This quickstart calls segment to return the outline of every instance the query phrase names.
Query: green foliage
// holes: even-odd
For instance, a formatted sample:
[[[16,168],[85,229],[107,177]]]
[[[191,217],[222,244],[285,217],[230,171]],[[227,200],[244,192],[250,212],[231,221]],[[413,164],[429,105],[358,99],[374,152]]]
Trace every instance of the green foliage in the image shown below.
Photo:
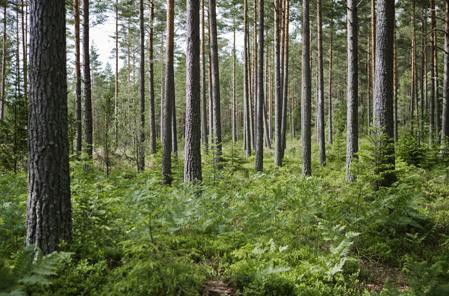
[[[395,164],[396,183],[392,186],[375,188],[380,174],[375,174],[375,146],[364,138],[361,151],[352,167],[357,179],[349,184],[344,179],[344,147],[342,139],[336,138],[329,152],[334,158],[326,167],[317,169],[315,177],[303,178],[296,160],[298,152],[293,148],[286,151],[286,166],[275,170],[271,162],[265,162],[266,173],[252,173],[252,159],[246,160],[239,145],[224,148],[223,169],[219,172],[213,165],[213,154],[203,156],[203,185],[186,185],[178,181],[169,187],[160,184],[160,168],[151,158],[152,167],[140,175],[122,165],[108,176],[92,164],[90,170],[84,170],[84,161],[72,162],[73,240],[67,247],[73,254],[71,262],[65,264],[60,272],[50,275],[43,294],[58,295],[202,295],[211,280],[222,282],[242,295],[413,295],[440,295],[446,289],[448,256],[447,245],[449,213],[448,187],[444,167],[416,167],[398,158]],[[23,224],[26,193],[25,176],[1,175],[0,192],[9,197],[0,209],[0,232],[6,239],[1,241],[0,249],[6,270],[12,270],[20,256],[15,252],[22,245],[24,234]],[[181,180],[182,160],[174,163],[174,180]],[[32,290],[42,292],[41,286],[32,285]]]
[[[40,291],[51,284],[52,280],[58,273],[62,266],[70,260],[71,254],[62,252],[55,252],[44,257],[40,252],[35,252],[33,247],[29,247],[18,253],[17,254],[12,267],[6,266],[6,262],[0,261],[0,284],[0,295],[29,295],[34,292]]]

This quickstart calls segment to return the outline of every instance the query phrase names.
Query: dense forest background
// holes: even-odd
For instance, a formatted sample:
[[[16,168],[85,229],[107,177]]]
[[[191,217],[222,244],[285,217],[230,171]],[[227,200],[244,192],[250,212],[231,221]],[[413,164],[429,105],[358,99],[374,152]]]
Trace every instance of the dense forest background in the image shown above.
[[[449,0],[344,0],[232,0],[228,1],[92,0],[1,0],[0,11],[0,295],[280,295],[449,295],[449,61]],[[105,23],[114,27],[109,62],[103,64],[98,44],[88,35],[92,29]]]

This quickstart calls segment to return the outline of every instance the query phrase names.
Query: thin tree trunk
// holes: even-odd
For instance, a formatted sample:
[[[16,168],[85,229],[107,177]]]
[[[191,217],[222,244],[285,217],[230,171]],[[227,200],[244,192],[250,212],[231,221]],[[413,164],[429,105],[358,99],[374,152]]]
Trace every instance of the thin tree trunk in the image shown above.
[[[172,180],[171,165],[172,143],[172,116],[173,112],[172,105],[175,96],[174,87],[174,70],[173,63],[174,55],[173,51],[174,47],[174,0],[167,0],[167,33],[166,40],[167,44],[165,53],[166,53],[165,85],[165,94],[163,102],[162,127],[162,136],[161,134],[163,152],[162,159],[162,166],[163,184],[171,184]]]
[[[435,17],[435,0],[430,0],[431,18],[431,54],[430,69],[431,85],[429,103],[429,146],[432,147],[434,143],[435,137],[434,132],[435,134],[435,104],[436,100],[435,87],[436,83],[435,78],[435,64],[434,66],[435,58],[434,60],[435,52],[435,45],[434,41],[435,37],[436,22]]]
[[[3,9],[3,24],[2,45],[2,62],[0,72],[1,70],[1,74],[0,105],[0,121],[4,121],[5,107],[5,91],[6,87],[5,86],[6,78],[7,48],[7,7],[6,3]]]
[[[215,164],[221,163],[222,151],[221,123],[220,96],[219,71],[218,49],[217,38],[216,4],[216,0],[209,0],[210,36],[210,40],[211,72],[212,84],[213,118],[214,134],[215,156]]]
[[[234,144],[237,142],[237,118],[236,89],[236,26],[235,21],[234,19],[233,28],[233,57],[232,78],[232,119],[231,117],[232,123],[232,140]]]
[[[264,0],[259,0],[259,10],[258,17],[259,15],[258,28],[258,50],[257,59],[258,63],[257,68],[257,113],[257,133],[255,167],[256,171],[263,171],[263,150],[264,128],[263,113],[264,115],[264,47]]]
[[[347,139],[346,162],[346,176],[348,181],[354,181],[354,176],[351,170],[351,165],[354,158],[355,158],[358,151],[358,73],[358,25],[357,4],[357,0],[347,0],[347,42],[348,46],[347,51],[348,59],[347,80],[348,78],[347,91]]]
[[[26,225],[26,244],[42,251],[45,255],[56,250],[62,241],[69,242],[72,234],[70,184],[68,149],[68,137],[66,65],[66,25],[65,18],[66,14],[64,1],[43,0],[30,2],[30,73],[29,122],[28,132],[29,140],[29,151],[28,174],[29,186]]]
[[[250,108],[250,99],[249,72],[249,68],[248,61],[249,63],[248,54],[248,5],[247,0],[244,0],[244,121],[245,143],[245,150],[247,158],[251,155],[252,143],[251,139]]]
[[[394,141],[397,142],[399,137],[399,132],[398,125],[399,121],[398,114],[398,89],[397,68],[397,51],[395,43],[394,42],[393,57],[393,87],[394,107]]]
[[[144,12],[144,7],[143,0],[139,0],[139,12],[140,34],[140,83],[140,122],[139,135],[138,152],[138,156],[137,167],[138,171],[144,171],[145,165],[145,35]]]
[[[394,145],[394,137],[393,90],[393,59],[394,37],[395,13],[395,5],[393,1],[387,0],[378,0],[376,8],[377,15],[376,18],[376,25],[377,29],[376,36],[376,51],[375,84],[374,94],[375,96],[375,125],[378,136],[378,146],[376,150],[376,173],[380,175],[380,179],[377,183],[377,187],[384,186],[390,186],[395,180],[394,168],[395,164]]]
[[[286,147],[287,118],[287,114],[289,83],[289,77],[288,73],[289,65],[289,16],[290,16],[289,12],[290,4],[289,0],[285,0],[284,7],[284,14],[283,28],[284,26],[283,35],[283,64],[282,77],[283,81],[282,83],[283,93],[282,98],[283,96],[282,107],[282,120],[281,124],[282,134],[282,159],[284,158],[284,154]]]
[[[330,24],[330,30],[329,53],[329,69],[328,73],[329,81],[328,83],[329,87],[328,91],[329,91],[329,99],[328,122],[328,142],[329,144],[333,144],[333,34],[334,28],[333,11],[333,7],[332,10]],[[369,114],[369,109],[368,112]]]
[[[444,41],[445,39],[444,48],[444,76],[443,95],[443,99],[444,99],[443,103],[442,124],[442,135],[443,143],[447,146],[449,139],[449,0],[445,0],[445,36]]]
[[[206,152],[208,151],[208,132],[207,109],[207,95],[206,90],[207,92],[206,79],[206,63],[205,40],[205,7],[204,0],[201,0],[201,43],[200,47],[201,53],[200,52],[201,58],[201,103],[201,119],[202,117],[201,124],[201,132],[202,142],[205,148]]]
[[[80,46],[80,9],[79,0],[74,0],[75,38],[75,65],[76,87],[76,99],[75,121],[76,127],[76,154],[78,158],[82,151],[82,96],[81,73]]]
[[[187,38],[186,61],[187,70],[186,73],[186,109],[185,132],[185,148],[184,179],[185,182],[202,181],[201,164],[201,96],[200,89],[201,85],[200,81],[201,77],[200,62],[200,19],[199,15],[200,9],[200,3],[196,0],[187,0]]]
[[[371,67],[371,78],[372,86],[370,90],[371,95],[369,95],[368,114],[371,114],[369,122],[369,126],[373,125],[373,120],[375,120],[374,115],[375,117],[374,110],[375,106],[374,97],[374,83],[376,67],[376,0],[371,0],[371,37],[371,62],[370,60]]]
[[[155,3],[154,5],[154,0],[150,0],[150,17],[149,40],[149,79],[150,111],[150,150],[151,154],[155,154],[157,151],[157,146],[156,139],[157,141],[156,128],[155,93],[154,82],[154,22],[155,14],[154,9]]]
[[[23,70],[24,92],[24,100],[28,102],[28,76],[27,71],[28,73],[27,56],[27,43],[26,30],[27,30],[25,22],[26,16],[25,5],[24,0],[21,0],[21,20],[22,42],[22,54]]]
[[[311,159],[311,77],[310,54],[310,34],[309,11],[309,1],[303,1],[303,10],[302,27],[303,31],[302,38],[303,42],[302,65],[302,79],[301,112],[301,136],[303,152],[303,167],[302,171],[304,176],[309,176],[312,174]]]
[[[115,3],[115,72],[114,107],[114,132],[115,146],[118,147],[118,106],[119,84],[119,15],[118,0],[116,0]],[[76,0],[74,1],[78,1],[80,0]]]
[[[277,0],[275,10],[275,64],[274,68],[275,72],[275,143],[275,163],[277,167],[282,166],[282,124],[282,103],[281,70],[282,65],[281,60],[281,41],[282,43],[281,34],[282,21],[281,16],[281,4],[282,0]]]
[[[318,95],[317,118],[318,136],[320,165],[325,165],[326,161],[325,133],[325,128],[324,93],[324,83],[323,62],[322,25],[322,21],[321,0],[317,0],[317,39],[318,57],[317,61],[318,73]],[[357,31],[357,15],[352,15],[355,16],[355,28]],[[357,41],[357,36],[354,40]],[[355,36],[357,33],[355,31]]]
[[[422,17],[421,21],[422,23],[421,28],[422,26],[421,49],[421,68],[420,87],[421,91],[420,104],[420,112],[419,114],[420,118],[419,123],[420,121],[419,132],[419,138],[420,142],[424,140],[424,117],[425,111],[426,91],[426,87],[425,82],[427,74],[426,65],[426,54],[427,50],[426,43],[425,21],[426,23],[425,14],[425,6],[423,6],[422,13]]]
[[[412,0],[412,15],[411,19],[412,27],[412,50],[411,67],[412,77],[410,103],[410,126],[412,134],[414,134],[415,121],[415,117],[416,103],[415,105],[416,97],[416,80],[417,82],[416,73],[416,29],[415,25],[416,19],[416,7],[415,0]]]
[[[86,152],[89,158],[92,158],[93,152],[93,126],[92,105],[91,88],[90,57],[89,34],[89,0],[83,0],[83,67],[84,89],[84,126],[85,130],[84,134],[85,138],[85,146]]]

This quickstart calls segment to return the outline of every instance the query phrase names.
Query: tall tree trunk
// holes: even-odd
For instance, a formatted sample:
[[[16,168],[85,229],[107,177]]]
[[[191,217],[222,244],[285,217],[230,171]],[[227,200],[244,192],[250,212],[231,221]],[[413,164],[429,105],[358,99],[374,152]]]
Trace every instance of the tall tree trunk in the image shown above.
[[[186,109],[185,132],[185,148],[184,179],[185,182],[202,181],[201,164],[201,96],[200,89],[201,85],[200,81],[201,77],[200,66],[200,19],[199,15],[200,11],[200,3],[196,0],[187,0],[187,38],[186,61],[187,70],[186,73]]]
[[[435,104],[436,100],[435,87],[436,83],[435,78],[435,67],[434,62],[435,62],[434,58],[435,54],[435,44],[434,44],[436,24],[435,13],[435,0],[430,0],[431,18],[431,50],[430,73],[431,85],[429,103],[429,146],[432,147],[434,143],[435,137],[434,132],[435,134]]]
[[[27,56],[27,41],[26,32],[27,30],[25,21],[26,17],[26,13],[24,0],[21,0],[21,20],[22,42],[22,58],[23,66],[24,96],[24,100],[28,102],[28,76],[27,71],[28,73]]]
[[[222,153],[221,121],[220,98],[219,70],[218,50],[217,37],[216,5],[216,0],[209,0],[210,38],[210,47],[211,65],[212,91],[213,113],[214,138],[215,152],[215,163],[217,164],[221,161]]]
[[[357,0],[347,0],[347,42],[348,46],[347,50],[348,60],[348,70],[347,97],[347,138],[346,161],[346,175],[348,181],[353,181],[354,177],[351,171],[351,166],[353,159],[358,151],[358,51],[358,25],[357,4]]]
[[[281,4],[282,0],[276,0],[275,13],[275,36],[274,40],[275,44],[275,64],[274,68],[275,74],[275,163],[277,167],[282,166],[282,124],[282,102],[281,71],[282,64],[281,61],[281,41],[282,43],[281,35],[282,19],[281,17],[282,13],[281,9],[282,5]]]
[[[149,100],[150,106],[150,150],[151,154],[155,154],[157,150],[157,146],[156,139],[157,139],[156,132],[156,120],[155,99],[154,76],[154,20],[155,16],[154,7],[155,5],[154,0],[150,0],[150,19],[149,38],[148,43],[149,41],[149,88],[150,102]]]
[[[3,9],[3,24],[2,45],[2,62],[0,72],[1,70],[1,75],[0,80],[1,78],[0,101],[0,121],[4,121],[5,107],[5,87],[6,77],[7,49],[7,7],[6,3]]]
[[[201,58],[201,105],[201,132],[202,142],[204,146],[206,151],[208,151],[208,131],[207,108],[207,92],[206,94],[207,89],[206,82],[206,63],[205,40],[205,7],[204,0],[201,0],[201,43],[200,47],[201,53],[200,52]]]
[[[118,147],[118,106],[119,84],[119,9],[118,4],[119,6],[118,0],[115,0],[115,8],[114,6],[115,12],[115,74],[114,97],[114,134],[115,146]],[[74,1],[80,1],[76,0]]]
[[[447,145],[449,141],[449,0],[445,0],[445,26],[444,59],[444,76],[443,95],[443,99],[444,99],[443,103],[442,124],[442,139],[444,144]]]
[[[235,20],[234,18],[233,25],[233,52],[232,50],[233,55],[232,60],[233,58],[232,77],[232,119],[231,117],[232,123],[232,140],[234,144],[237,142],[237,113],[236,92],[236,25]]]
[[[249,66],[248,39],[249,32],[248,31],[248,0],[244,0],[244,121],[245,143],[245,149],[246,155],[248,158],[251,154],[252,144],[251,136],[250,101],[250,91]]]
[[[317,117],[318,136],[319,150],[319,154],[320,164],[323,166],[326,162],[325,137],[325,126],[324,97],[324,84],[323,61],[322,26],[322,21],[321,0],[317,0],[317,39],[318,57],[317,61],[318,73],[318,94]],[[354,21],[357,22],[356,15]],[[355,22],[355,27],[356,29],[357,24]]]
[[[373,123],[375,113],[374,109],[375,105],[374,99],[374,83],[376,67],[376,0],[371,0],[371,28],[370,33],[371,43],[371,59],[370,63],[371,67],[371,82],[372,84],[370,90],[368,109],[368,115],[369,119],[368,123],[370,127]]]
[[[29,186],[26,225],[27,229],[26,238],[26,244],[38,248],[46,254],[56,251],[61,241],[71,241],[71,208],[68,139],[66,64],[66,41],[65,2],[56,0],[30,1],[30,70],[29,125],[28,129],[29,143],[29,155],[28,174]]]
[[[76,99],[75,97],[76,103],[75,117],[76,131],[76,149],[75,147],[77,157],[79,157],[82,151],[82,96],[81,73],[80,46],[80,9],[79,0],[74,0],[74,10],[75,32],[75,65],[76,87]]]
[[[84,134],[85,138],[85,146],[86,152],[89,158],[92,158],[93,150],[93,126],[92,105],[91,88],[90,57],[89,34],[90,25],[89,22],[89,0],[83,0],[83,67],[84,89],[84,126],[85,130]]]
[[[287,118],[287,114],[289,82],[289,77],[288,73],[289,65],[289,24],[290,10],[289,12],[290,4],[290,0],[285,0],[284,6],[284,10],[283,17],[284,15],[283,28],[283,60],[282,81],[283,79],[282,86],[283,90],[282,113],[282,120],[281,124],[282,134],[282,159],[284,158],[284,154],[286,147]]]
[[[139,13],[140,35],[140,76],[140,112],[140,119],[138,151],[138,156],[137,167],[138,171],[144,171],[145,165],[145,35],[144,12],[144,0],[139,0]]]
[[[380,174],[380,179],[377,183],[377,186],[390,186],[395,180],[394,168],[395,164],[394,145],[393,86],[393,59],[394,37],[395,15],[395,5],[393,1],[387,0],[377,0],[376,11],[376,25],[377,29],[376,36],[376,51],[375,84],[374,94],[375,96],[375,125],[378,136],[378,146],[376,150],[376,173]]]
[[[302,26],[303,30],[302,37],[303,42],[302,65],[302,84],[301,107],[301,136],[303,152],[303,167],[302,171],[304,176],[309,176],[312,174],[311,159],[311,76],[310,53],[310,33],[309,10],[309,1],[303,1],[303,11]]]
[[[329,98],[328,121],[328,142],[329,144],[333,144],[333,39],[334,29],[333,10],[333,6],[331,10],[330,30],[329,53],[329,67],[328,74],[329,80],[328,84]]]
[[[167,33],[166,40],[167,44],[165,54],[166,52],[165,79],[165,94],[163,102],[162,125],[162,136],[161,134],[163,152],[162,157],[162,166],[163,184],[171,184],[172,180],[171,165],[172,143],[172,118],[173,110],[172,105],[175,96],[174,87],[174,67],[173,63],[174,57],[174,0],[167,0]]]
[[[414,133],[415,121],[416,100],[417,95],[416,86],[417,82],[416,73],[417,72],[416,67],[416,29],[415,25],[416,19],[416,7],[415,0],[412,0],[412,15],[411,19],[412,27],[412,50],[411,67],[412,77],[410,103],[410,126],[412,134]]]
[[[420,110],[419,115],[420,119],[419,132],[419,142],[423,141],[424,137],[424,125],[425,103],[427,95],[425,80],[427,75],[426,58],[427,49],[426,44],[426,34],[425,30],[426,26],[425,11],[425,5],[423,4],[421,20],[421,28],[422,32],[421,43],[421,66],[420,89]]]
[[[397,68],[397,51],[395,42],[394,41],[393,58],[393,87],[394,107],[394,141],[397,142],[399,137],[399,132],[398,125],[399,121],[398,114],[398,89]]]
[[[257,113],[256,111],[257,119],[256,149],[255,168],[258,171],[263,171],[263,151],[264,129],[264,122],[263,118],[264,110],[264,47],[264,0],[259,0],[259,11],[258,15],[259,19],[258,24],[258,35],[257,74]]]

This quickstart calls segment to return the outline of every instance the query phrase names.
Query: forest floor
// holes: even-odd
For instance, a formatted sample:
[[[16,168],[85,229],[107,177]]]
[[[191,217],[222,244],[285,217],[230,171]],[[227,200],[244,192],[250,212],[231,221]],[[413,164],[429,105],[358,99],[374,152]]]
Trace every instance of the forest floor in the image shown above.
[[[338,140],[328,151],[328,163],[322,168],[314,158],[312,178],[301,177],[300,149],[294,147],[286,151],[285,165],[279,169],[274,168],[271,150],[265,153],[265,173],[254,173],[253,158],[245,159],[240,147],[225,146],[224,167],[221,171],[214,169],[210,155],[203,157],[203,183],[200,187],[182,184],[182,160],[174,161],[174,184],[164,187],[160,182],[159,155],[148,157],[149,166],[144,173],[137,174],[132,166],[115,159],[110,177],[104,174],[100,162],[94,165],[72,160],[73,242],[62,248],[70,253],[70,259],[61,264],[47,282],[28,283],[17,279],[24,275],[16,273],[16,286],[48,295],[309,295],[449,295],[449,182],[447,166],[429,151],[424,151],[422,161],[413,165],[399,159],[396,166],[399,181],[390,188],[374,189],[373,165],[370,145],[364,142],[358,161],[353,167],[358,179],[350,184],[345,181],[344,166],[345,149],[343,140]],[[23,245],[26,201],[26,174],[0,173],[0,277],[17,266]],[[289,148],[299,145],[291,142]]]

